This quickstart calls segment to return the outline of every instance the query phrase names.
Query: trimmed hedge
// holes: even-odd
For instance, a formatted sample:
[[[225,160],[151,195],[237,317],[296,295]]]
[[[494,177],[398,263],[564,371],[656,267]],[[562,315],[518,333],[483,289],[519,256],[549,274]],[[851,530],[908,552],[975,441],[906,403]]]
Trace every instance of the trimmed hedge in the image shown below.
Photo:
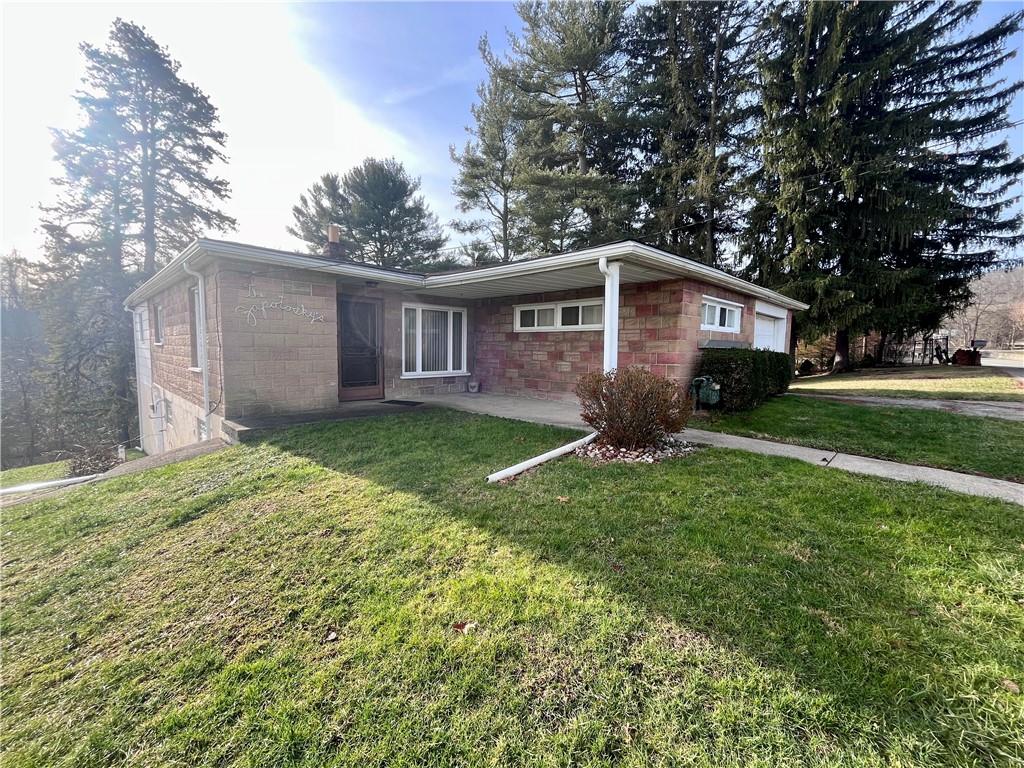
[[[793,376],[793,359],[786,353],[774,352],[765,350],[708,348],[702,351],[698,375],[711,377],[721,388],[720,407],[726,411],[742,411],[754,409],[769,397],[784,393],[788,388]]]

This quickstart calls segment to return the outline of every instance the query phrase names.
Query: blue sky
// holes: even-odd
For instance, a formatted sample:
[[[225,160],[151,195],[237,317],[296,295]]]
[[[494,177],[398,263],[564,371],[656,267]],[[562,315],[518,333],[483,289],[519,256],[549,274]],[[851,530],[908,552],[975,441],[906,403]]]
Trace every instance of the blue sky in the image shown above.
[[[506,30],[520,31],[512,3],[335,3],[331,4],[117,3],[6,3],[1,8],[3,113],[0,248],[4,253],[15,247],[30,257],[39,254],[42,238],[37,230],[38,204],[53,196],[49,178],[58,172],[52,161],[50,126],[73,126],[78,119],[70,96],[83,73],[79,42],[102,43],[112,20],[118,15],[141,24],[182,63],[182,74],[204,89],[218,108],[228,137],[229,164],[219,170],[232,184],[232,197],[225,207],[240,223],[233,239],[281,248],[301,247],[285,232],[296,197],[325,171],[344,171],[368,156],[397,156],[413,175],[422,177],[424,194],[443,224],[457,215],[450,185],[455,169],[448,156],[448,145],[463,145],[477,86],[486,75],[476,47],[485,32],[499,53],[506,47]],[[1024,6],[1024,0],[987,1],[976,21],[981,26]],[[1019,56],[1006,67],[1007,77],[1021,77],[1024,60]],[[1010,137],[1017,152],[1024,152],[1024,128],[1015,128]],[[1017,96],[1012,118],[1024,120],[1024,96]],[[1024,50],[1024,39],[1019,35],[1014,48]]]

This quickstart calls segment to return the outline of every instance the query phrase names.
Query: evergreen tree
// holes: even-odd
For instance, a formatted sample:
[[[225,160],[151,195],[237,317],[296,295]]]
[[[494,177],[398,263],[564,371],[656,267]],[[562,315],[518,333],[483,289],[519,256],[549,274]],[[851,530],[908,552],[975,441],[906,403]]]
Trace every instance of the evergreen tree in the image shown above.
[[[212,164],[226,160],[222,152],[225,136],[217,127],[217,112],[203,93],[178,77],[179,66],[140,26],[119,19],[114,22],[107,47],[81,46],[87,64],[82,90],[75,95],[83,120],[78,129],[54,131],[54,151],[63,174],[55,180],[56,201],[43,208],[43,227],[47,235],[45,261],[40,274],[41,313],[49,347],[48,365],[55,375],[55,395],[48,418],[61,426],[63,442],[93,445],[132,441],[137,434],[131,316],[122,309],[125,296],[157,268],[160,255],[172,255],[205,230],[232,227],[235,221],[212,206],[229,194],[226,182],[208,174]]]
[[[524,24],[524,35],[510,38],[512,53],[506,62],[485,53],[492,76],[504,80],[516,93],[517,114],[524,122],[521,146],[530,165],[523,178],[528,194],[522,207],[524,217],[534,226],[541,246],[556,241],[584,245],[621,237],[631,213],[629,193],[617,181],[622,158],[615,140],[624,120],[621,92],[623,22],[625,4],[617,0],[584,3],[520,2],[515,6]],[[570,231],[546,231],[543,220],[573,226]],[[537,207],[558,202],[559,211]]]
[[[83,44],[81,48],[87,64],[83,91],[76,97],[86,114],[91,114],[93,102],[107,103],[114,114],[113,125],[130,156],[138,208],[133,214],[139,225],[138,237],[142,245],[144,274],[152,274],[158,266],[158,253],[168,258],[207,230],[225,231],[235,227],[235,221],[214,206],[229,196],[228,182],[210,174],[211,165],[227,161],[223,152],[226,136],[218,127],[217,111],[203,92],[179,76],[180,65],[140,26],[118,18],[113,25],[106,48]],[[61,135],[64,151],[76,151],[71,145],[76,139],[85,140],[85,152],[90,145],[91,125],[82,132]]]
[[[633,109],[628,152],[646,215],[642,230],[646,241],[717,267],[723,262],[722,243],[740,232],[745,196],[740,188],[750,170],[745,159],[756,108],[753,91],[756,57],[760,43],[757,6],[746,0],[719,0],[715,2],[661,2],[640,7],[635,14],[626,43],[630,61],[627,98]]]
[[[323,253],[327,245],[327,229],[329,224],[337,224],[343,227],[343,235],[347,235],[344,225],[349,216],[350,204],[342,189],[341,177],[335,173],[326,173],[309,188],[308,192],[300,195],[299,203],[291,208],[295,226],[287,226],[286,231],[293,236],[305,242],[310,253],[319,255]],[[344,244],[346,250],[353,251],[354,245],[349,237]]]
[[[412,178],[401,163],[393,159],[380,160],[369,157],[342,177],[342,191],[349,201],[347,216],[342,223],[355,249],[348,255],[357,260],[385,267],[409,269],[423,269],[440,258],[440,251],[446,241],[436,218],[419,192],[421,180]]]
[[[453,145],[450,149],[451,158],[459,168],[452,188],[462,214],[480,212],[480,217],[452,223],[453,227],[461,233],[483,235],[482,243],[491,251],[490,261],[507,262],[523,255],[528,247],[525,229],[522,225],[521,209],[524,197],[526,162],[518,143],[522,136],[522,121],[516,116],[513,90],[502,79],[493,77],[478,89],[479,103],[471,107],[475,125],[467,130],[471,136],[460,155]],[[489,58],[486,37],[481,43],[481,51]]]
[[[1023,13],[1014,13],[977,35],[963,32],[968,21],[977,13],[978,3],[831,3],[814,1],[776,7],[768,22],[775,44],[761,64],[764,119],[759,140],[765,163],[752,225],[771,225],[773,236],[753,235],[751,274],[812,303],[802,319],[805,332],[836,332],[836,369],[848,366],[850,334],[871,329],[911,333],[936,327],[942,317],[968,300],[970,280],[992,265],[1002,250],[1020,241],[1020,217],[1012,215],[1011,185],[1024,169],[1021,158],[1012,157],[1006,143],[986,139],[1008,126],[1007,107],[1021,83],[1006,84],[992,75],[1012,55],[1005,43],[1020,27]]]

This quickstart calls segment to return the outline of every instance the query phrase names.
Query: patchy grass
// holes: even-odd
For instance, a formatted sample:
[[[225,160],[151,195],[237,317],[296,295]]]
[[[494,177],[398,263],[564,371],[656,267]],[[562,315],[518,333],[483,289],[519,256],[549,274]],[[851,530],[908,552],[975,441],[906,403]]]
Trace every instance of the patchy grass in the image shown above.
[[[5,766],[213,765],[392,766],[518,765],[889,766],[1009,765],[1024,759],[1024,699],[1012,687],[1024,683],[1024,510],[1014,505],[834,472],[788,460],[712,449],[656,466],[593,466],[572,458],[552,463],[508,486],[486,486],[483,475],[570,439],[570,431],[434,410],[293,429],[266,443],[242,446],[9,509],[4,513],[2,742]]]
[[[1024,388],[1009,375],[990,368],[942,366],[937,365],[887,369],[867,369],[841,374],[827,374],[794,380],[791,391],[821,394],[838,394],[854,396],[875,396],[938,399],[1008,401],[1024,402]]]
[[[62,479],[69,475],[68,461],[57,461],[55,462],[32,465],[10,469],[0,471],[0,488],[7,488],[30,483]],[[126,454],[126,462],[144,457],[146,453],[136,449],[127,449]]]
[[[787,396],[772,399],[749,413],[720,414],[701,422],[691,422],[691,426],[739,435],[780,441],[800,445],[953,470],[1024,482],[1024,423],[907,408],[874,407],[801,397]]]

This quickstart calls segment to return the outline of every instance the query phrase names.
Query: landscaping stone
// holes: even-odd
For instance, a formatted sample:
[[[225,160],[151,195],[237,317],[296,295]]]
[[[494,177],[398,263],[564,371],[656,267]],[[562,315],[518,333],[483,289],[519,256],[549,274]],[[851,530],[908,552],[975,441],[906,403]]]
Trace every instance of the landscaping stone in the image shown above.
[[[674,437],[670,437],[653,446],[633,449],[621,448],[600,443],[596,441],[580,447],[575,450],[573,455],[600,463],[620,462],[625,463],[643,463],[652,464],[667,459],[685,456],[697,450],[696,446]]]

